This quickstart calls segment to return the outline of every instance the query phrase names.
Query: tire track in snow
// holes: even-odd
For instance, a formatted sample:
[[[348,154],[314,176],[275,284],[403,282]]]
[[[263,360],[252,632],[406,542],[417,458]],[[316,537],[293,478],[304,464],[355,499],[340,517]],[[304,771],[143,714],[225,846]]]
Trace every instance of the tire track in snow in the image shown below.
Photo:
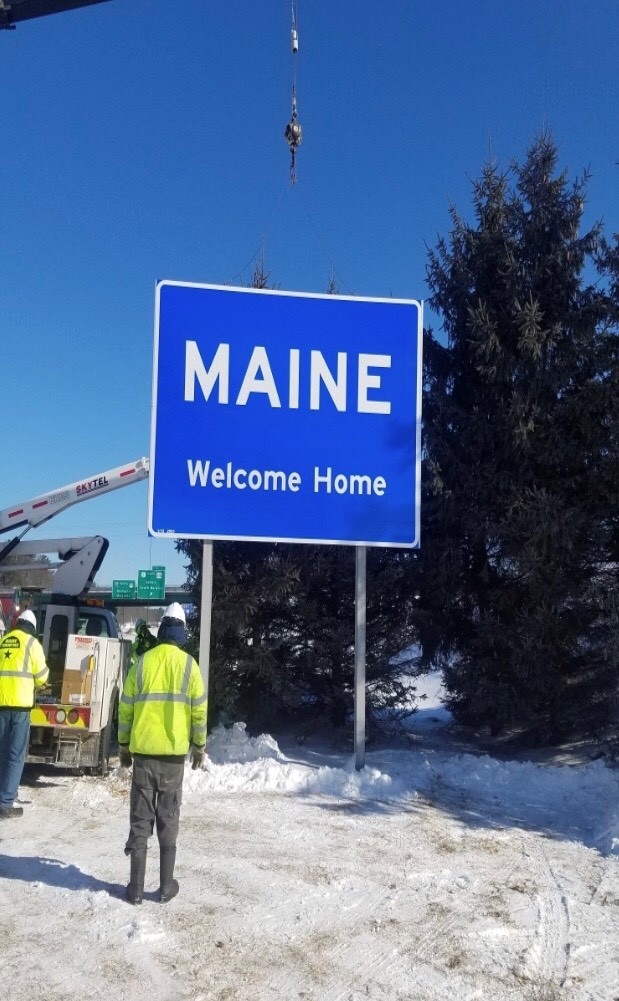
[[[619,955],[614,941],[605,941],[600,933],[609,918],[609,904],[611,915],[619,900],[616,890],[608,900],[603,887],[617,887],[617,860],[612,858],[601,858],[594,862],[589,899],[583,892],[580,902],[580,911],[577,915],[581,933],[572,945],[570,969],[575,982],[587,983],[587,997],[596,1001],[619,1001]],[[617,928],[617,917],[613,923]],[[579,890],[575,887],[576,897]]]
[[[567,980],[571,948],[570,936],[571,924],[569,905],[563,888],[548,859],[547,853],[543,848],[536,857],[523,846],[522,854],[527,861],[527,874],[533,874],[540,886],[540,891],[535,895],[538,917],[534,940],[525,950],[522,957],[522,975],[526,979],[563,988]]]
[[[336,988],[323,996],[322,1001],[344,1001],[357,991],[362,990],[369,994],[369,985],[371,981],[377,982],[377,986],[382,990],[378,981],[381,974],[392,969],[401,962],[398,950],[393,947],[389,949],[380,949],[373,953],[361,967],[357,966],[356,972],[344,988]]]
[[[450,941],[457,924],[456,914],[444,912],[434,912],[419,939],[407,941],[405,950],[398,945],[392,945],[388,948],[373,942],[369,935],[364,936],[364,950],[365,960],[360,966],[358,961],[359,949],[358,937],[351,941],[344,941],[334,948],[329,949],[325,957],[332,963],[336,959],[353,972],[344,988],[336,988],[321,997],[321,1001],[345,1001],[356,992],[369,992],[369,986],[373,981],[381,991],[389,992],[390,984],[381,983],[381,979],[397,968],[401,968],[400,982],[410,980],[415,966],[428,967],[433,977],[445,975],[436,967],[435,956],[442,942]],[[382,900],[373,899],[373,905],[362,917],[367,919],[370,913],[377,911],[385,901],[384,896]],[[374,930],[380,934],[380,922],[377,922]],[[413,969],[410,965],[411,953],[414,957]]]
[[[565,863],[564,877],[558,876],[543,847],[539,854],[537,870],[538,878],[551,885],[543,886],[538,897],[538,938],[523,954],[523,975],[548,987],[569,992],[567,996],[585,998],[589,1001],[619,1001],[618,963],[616,949],[608,941],[601,949],[597,934],[600,911],[606,906],[599,899],[599,889],[604,877],[600,876],[594,890],[587,895],[577,879],[570,899],[564,883],[570,884],[571,875],[569,858]],[[533,862],[532,856],[522,851],[528,861]],[[612,860],[605,863],[604,868],[614,866]],[[598,864],[594,862],[594,870],[598,870]]]

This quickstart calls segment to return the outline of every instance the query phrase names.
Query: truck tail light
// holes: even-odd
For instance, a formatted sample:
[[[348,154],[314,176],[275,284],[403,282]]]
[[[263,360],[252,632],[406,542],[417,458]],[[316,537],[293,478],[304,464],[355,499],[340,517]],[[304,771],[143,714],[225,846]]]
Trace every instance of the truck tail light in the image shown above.
[[[77,706],[40,703],[33,707],[30,718],[32,726],[57,726],[65,728],[88,729],[90,724],[91,712],[90,706]]]

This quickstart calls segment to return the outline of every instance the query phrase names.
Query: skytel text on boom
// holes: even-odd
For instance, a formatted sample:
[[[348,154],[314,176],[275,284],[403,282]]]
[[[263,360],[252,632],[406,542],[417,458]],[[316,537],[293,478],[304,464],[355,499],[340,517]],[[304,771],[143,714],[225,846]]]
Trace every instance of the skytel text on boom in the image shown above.
[[[108,480],[106,476],[100,476],[100,477],[90,480],[76,486],[76,495],[79,496],[101,489],[104,487],[109,485]]]

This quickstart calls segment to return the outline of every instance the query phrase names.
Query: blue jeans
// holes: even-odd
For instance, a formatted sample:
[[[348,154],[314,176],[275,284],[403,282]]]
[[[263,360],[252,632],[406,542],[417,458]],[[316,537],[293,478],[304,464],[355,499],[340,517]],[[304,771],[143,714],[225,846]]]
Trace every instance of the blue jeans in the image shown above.
[[[0,808],[11,808],[17,795],[18,790],[28,746],[30,723],[30,709],[20,710],[0,709]]]

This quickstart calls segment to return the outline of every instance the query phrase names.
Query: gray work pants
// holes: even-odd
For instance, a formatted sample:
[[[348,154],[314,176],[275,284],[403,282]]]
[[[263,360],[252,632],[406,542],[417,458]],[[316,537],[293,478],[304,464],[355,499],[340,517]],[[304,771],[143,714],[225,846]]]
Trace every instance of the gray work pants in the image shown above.
[[[125,849],[125,855],[146,850],[148,838],[152,835],[155,823],[160,849],[175,848],[179,828],[184,762],[159,760],[152,758],[133,758],[133,774],[130,798],[130,834]]]

